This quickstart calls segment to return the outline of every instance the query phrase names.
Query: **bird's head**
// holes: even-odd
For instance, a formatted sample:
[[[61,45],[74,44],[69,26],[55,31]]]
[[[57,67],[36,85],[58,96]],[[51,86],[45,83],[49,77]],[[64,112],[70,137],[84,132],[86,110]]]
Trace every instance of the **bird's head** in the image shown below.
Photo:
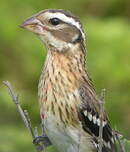
[[[41,40],[45,43],[48,48],[52,47],[57,50],[60,51],[62,51],[68,49],[72,47],[78,43],[83,43],[85,38],[84,32],[83,31],[82,26],[79,20],[69,12],[68,12],[61,10],[45,10],[43,11],[38,13],[27,19],[21,26],[22,27],[30,31],[35,33],[40,36]]]

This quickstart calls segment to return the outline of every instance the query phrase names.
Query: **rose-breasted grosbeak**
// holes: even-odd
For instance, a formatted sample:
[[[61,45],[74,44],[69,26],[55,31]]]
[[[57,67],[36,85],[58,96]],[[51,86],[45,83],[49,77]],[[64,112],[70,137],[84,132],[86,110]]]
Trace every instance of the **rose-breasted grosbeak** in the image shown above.
[[[48,51],[44,67],[43,68],[39,83],[38,91],[40,104],[40,108],[41,118],[43,119],[46,133],[53,145],[55,145],[59,151],[66,152],[97,152],[99,148],[99,143],[98,139],[99,135],[99,126],[101,125],[100,112],[100,107],[99,100],[97,96],[94,88],[85,67],[85,58],[86,52],[84,43],[85,37],[80,21],[74,16],[70,13],[63,10],[53,10],[45,10],[31,17],[24,22],[21,26],[26,29],[35,33],[40,37],[42,41],[46,46]],[[115,148],[113,132],[111,128],[108,120],[107,115],[104,110],[103,114],[103,119],[102,123],[103,127],[103,131],[102,135],[103,143],[102,152],[116,152]]]

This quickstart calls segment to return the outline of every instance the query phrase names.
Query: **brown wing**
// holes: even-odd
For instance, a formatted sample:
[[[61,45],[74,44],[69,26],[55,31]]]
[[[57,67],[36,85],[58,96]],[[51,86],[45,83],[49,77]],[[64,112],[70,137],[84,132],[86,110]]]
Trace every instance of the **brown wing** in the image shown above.
[[[99,129],[101,124],[100,115],[100,106],[94,89],[86,83],[83,83],[80,88],[79,91],[80,96],[81,100],[81,104],[79,108],[79,118],[81,122],[83,129],[94,137],[95,142],[97,146],[98,149],[99,145],[97,138],[98,140],[99,134]],[[103,114],[103,117],[104,115],[102,124],[103,126],[103,134],[102,132],[103,140],[103,147],[102,152],[115,152],[115,147],[114,145],[115,141],[113,136],[113,132],[110,126],[110,124],[108,120],[105,111]]]

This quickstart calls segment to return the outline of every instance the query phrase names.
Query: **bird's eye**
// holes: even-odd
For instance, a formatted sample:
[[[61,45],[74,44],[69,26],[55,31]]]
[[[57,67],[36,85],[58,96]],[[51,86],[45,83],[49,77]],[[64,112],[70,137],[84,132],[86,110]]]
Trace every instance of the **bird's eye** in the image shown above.
[[[57,18],[52,18],[52,20],[51,18],[49,22],[53,25],[57,25],[61,23],[61,22],[62,21]]]

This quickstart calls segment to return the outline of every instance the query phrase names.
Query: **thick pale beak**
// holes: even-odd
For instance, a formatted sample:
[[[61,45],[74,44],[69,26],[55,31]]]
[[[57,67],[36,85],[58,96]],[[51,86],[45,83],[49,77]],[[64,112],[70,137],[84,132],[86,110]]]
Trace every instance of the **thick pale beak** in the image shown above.
[[[37,34],[42,34],[43,30],[43,25],[40,20],[39,21],[36,17],[32,17],[28,19],[23,22],[20,26],[20,27],[28,30]]]

